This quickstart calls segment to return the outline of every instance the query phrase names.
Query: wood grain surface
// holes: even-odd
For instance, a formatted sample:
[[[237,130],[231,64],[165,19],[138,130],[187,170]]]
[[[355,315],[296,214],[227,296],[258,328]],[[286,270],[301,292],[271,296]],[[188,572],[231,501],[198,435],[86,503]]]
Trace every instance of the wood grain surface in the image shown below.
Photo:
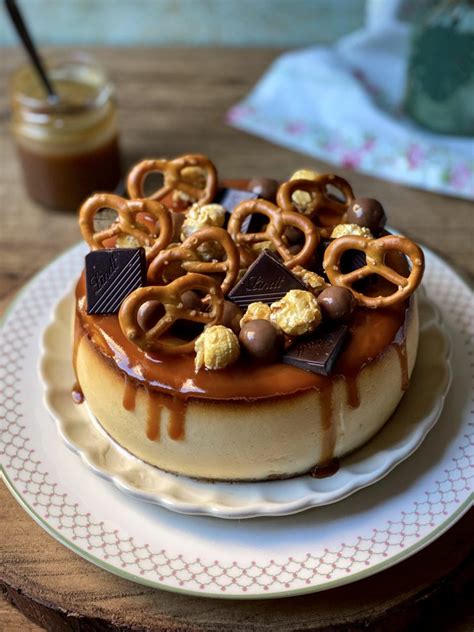
[[[2,484],[0,488],[0,579],[7,600],[0,602],[0,630],[38,630],[7,602],[12,602],[45,628],[53,630],[270,630],[402,630],[423,621],[423,629],[470,630],[474,627],[472,608],[466,597],[473,577],[472,544],[474,517],[471,512],[438,541],[414,557],[377,576],[343,588],[299,598],[250,602],[209,601],[149,589],[106,573],[73,554],[48,536],[22,511]],[[245,94],[276,55],[277,50],[221,49],[135,49],[94,51],[109,70],[117,86],[124,157],[127,165],[144,157],[200,152],[208,154],[216,163],[223,178],[262,175],[284,178],[297,168],[310,165],[320,171],[332,171],[329,166],[225,126],[224,112]],[[8,104],[5,89],[0,94],[0,308],[4,308],[20,287],[56,255],[80,239],[75,214],[61,214],[38,207],[27,198],[8,131]],[[441,254],[469,277],[474,271],[472,244],[474,205],[466,201],[432,194],[338,169],[337,173],[349,178],[357,194],[381,199],[393,226]],[[5,87],[9,73],[23,58],[19,51],[3,53],[0,78]]]

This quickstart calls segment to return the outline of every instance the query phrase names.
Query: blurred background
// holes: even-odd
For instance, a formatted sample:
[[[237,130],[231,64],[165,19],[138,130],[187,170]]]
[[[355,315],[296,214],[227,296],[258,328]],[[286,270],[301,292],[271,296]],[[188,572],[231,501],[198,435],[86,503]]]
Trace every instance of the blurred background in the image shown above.
[[[390,0],[372,0],[368,9],[365,0],[21,0],[21,5],[38,40],[46,45],[112,45],[129,46],[152,45],[188,45],[265,46],[292,47],[331,42],[363,25],[367,11],[376,12],[394,3]],[[436,0],[416,0],[403,3],[404,19],[410,19],[435,4]],[[0,41],[2,45],[14,45],[18,41],[9,24],[3,18],[0,22]]]

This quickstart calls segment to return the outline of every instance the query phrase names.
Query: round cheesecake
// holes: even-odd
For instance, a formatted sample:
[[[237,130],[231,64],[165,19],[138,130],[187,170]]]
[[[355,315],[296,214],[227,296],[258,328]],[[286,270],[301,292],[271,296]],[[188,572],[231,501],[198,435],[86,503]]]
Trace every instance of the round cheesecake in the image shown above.
[[[167,471],[196,478],[230,481],[246,481],[285,478],[309,472],[324,476],[338,459],[362,446],[383,427],[394,411],[408,386],[416,358],[419,333],[418,313],[415,295],[372,309],[359,303],[344,321],[344,338],[330,371],[306,370],[296,363],[279,359],[267,363],[253,360],[244,352],[230,365],[218,370],[198,369],[193,353],[168,353],[144,347],[125,334],[118,315],[89,313],[85,273],[77,283],[75,298],[74,339],[74,366],[78,384],[90,411],[113,440],[142,461]],[[370,279],[363,279],[365,286],[375,296],[380,296],[381,286]],[[248,182],[234,181],[230,186],[245,189]],[[409,272],[406,260],[402,257],[405,274]],[[294,341],[286,336],[290,348]]]
[[[90,410],[110,436],[133,455],[164,470],[193,477],[220,480],[257,480],[289,477],[310,471],[358,448],[380,430],[396,408],[406,389],[416,358],[418,339],[418,313],[414,297],[406,304],[377,311],[357,308],[349,325],[349,339],[341,353],[331,376],[317,375],[299,368],[279,363],[266,366],[251,365],[243,362],[216,372],[195,372],[193,359],[187,356],[160,356],[142,350],[125,338],[115,315],[93,316],[87,314],[83,277],[76,288],[75,349],[75,367],[78,381]]]

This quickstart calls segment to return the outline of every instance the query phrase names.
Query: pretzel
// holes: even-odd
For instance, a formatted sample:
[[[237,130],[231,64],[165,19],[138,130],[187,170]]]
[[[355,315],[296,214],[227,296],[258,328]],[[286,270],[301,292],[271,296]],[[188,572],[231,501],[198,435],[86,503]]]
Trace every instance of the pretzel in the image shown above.
[[[388,307],[404,300],[415,291],[421,281],[424,268],[424,257],[422,249],[407,238],[397,235],[390,235],[375,239],[368,239],[363,237],[350,235],[336,239],[327,247],[324,257],[323,267],[331,283],[337,286],[344,287],[350,290],[361,305],[370,308]],[[380,276],[399,288],[389,296],[368,296],[353,289],[352,284],[374,274]],[[350,250],[356,250],[364,252],[366,256],[366,265],[362,267],[345,274],[340,270],[342,254]],[[411,270],[408,277],[403,276],[385,263],[386,255],[391,251],[396,251],[405,255],[411,263]]]
[[[164,177],[163,186],[147,197],[154,200],[161,200],[176,190],[180,191],[201,204],[206,204],[213,200],[217,191],[217,172],[213,163],[204,155],[197,154],[195,155],[185,155],[172,160],[160,159],[145,160],[135,165],[129,174],[127,181],[128,192],[131,198],[144,198],[144,183],[147,176],[154,172],[162,173]],[[194,186],[183,178],[181,172],[185,167],[199,167],[205,172],[206,183],[203,189]]]
[[[123,302],[120,308],[118,317],[121,328],[127,339],[143,349],[173,354],[188,353],[194,351],[194,340],[180,342],[172,335],[167,340],[163,338],[177,320],[184,320],[211,325],[219,323],[222,318],[224,299],[218,283],[213,279],[204,275],[191,273],[177,279],[165,286],[151,286],[139,288],[130,294]],[[165,313],[151,329],[145,331],[139,326],[137,317],[140,307],[148,301],[159,301],[163,306]],[[185,308],[180,295],[189,290],[204,290],[210,298],[205,311]]]
[[[167,267],[174,262],[180,262],[182,271],[190,273],[209,274],[226,273],[221,285],[221,289],[224,295],[228,293],[235,283],[239,270],[239,252],[234,242],[228,232],[222,228],[216,227],[206,227],[192,234],[178,246],[160,252],[150,265],[148,271],[148,282],[153,283],[163,282],[163,276]],[[199,246],[210,241],[216,242],[221,245],[227,258],[223,261],[201,261],[198,250]]]
[[[144,246],[147,251],[147,261],[153,259],[159,251],[166,247],[171,241],[173,233],[173,226],[170,211],[159,202],[151,200],[129,200],[113,194],[104,194],[100,193],[89,197],[82,205],[79,212],[79,223],[82,235],[93,251],[115,245],[114,241],[105,244],[110,240],[116,240],[118,236],[128,235],[134,238],[140,246]],[[94,226],[94,220],[97,213],[107,207],[117,212],[118,218],[108,228],[96,232]]]
[[[295,206],[292,199],[293,194],[299,190],[312,194],[312,198],[307,207],[304,214],[308,216],[320,226],[326,228],[332,227],[340,222],[344,214],[353,200],[354,196],[351,186],[346,180],[336,175],[327,174],[318,176],[313,180],[299,179],[291,180],[282,184],[279,188],[277,194],[277,205],[285,211],[295,211]],[[337,189],[344,197],[343,202],[330,194],[327,189],[329,185]]]
[[[288,268],[309,263],[319,243],[319,233],[317,228],[310,219],[299,213],[291,211],[282,211],[272,203],[263,199],[244,201],[237,206],[232,213],[229,221],[227,230],[238,245],[245,250],[245,245],[268,241],[272,242]],[[305,240],[301,250],[295,254],[291,254],[284,240],[283,233],[288,226],[294,226],[304,234]],[[259,213],[268,217],[269,221],[264,231],[253,233],[242,233],[243,220],[254,213]]]

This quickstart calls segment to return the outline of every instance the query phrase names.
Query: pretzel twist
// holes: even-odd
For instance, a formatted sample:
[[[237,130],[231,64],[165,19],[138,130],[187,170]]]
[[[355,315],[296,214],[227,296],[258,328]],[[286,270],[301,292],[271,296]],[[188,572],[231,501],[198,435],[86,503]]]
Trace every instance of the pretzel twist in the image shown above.
[[[299,213],[291,211],[282,211],[272,203],[263,199],[244,201],[237,206],[232,213],[229,221],[227,230],[238,245],[242,248],[255,243],[271,241],[288,268],[309,263],[319,243],[319,233],[317,228],[310,219]],[[297,228],[304,234],[305,240],[301,250],[295,254],[291,255],[284,238],[284,230],[290,226]],[[264,231],[253,233],[242,233],[242,225],[245,219],[255,213],[263,214],[268,217],[269,221]]]
[[[154,258],[158,252],[167,246],[171,241],[173,233],[173,226],[170,211],[159,202],[145,199],[128,200],[117,195],[100,193],[89,197],[82,205],[79,212],[79,223],[82,234],[85,240],[93,250],[114,246],[117,237],[125,235],[132,236],[140,246],[146,247],[147,262]],[[107,229],[96,231],[94,227],[94,220],[98,212],[104,209],[113,209],[119,217]]]
[[[172,160],[160,159],[142,161],[133,167],[127,179],[127,189],[131,198],[144,198],[144,184],[147,176],[152,173],[162,173],[164,177],[164,185],[147,197],[154,200],[161,200],[176,190],[181,191],[197,202],[204,204],[211,202],[214,198],[217,191],[218,182],[216,169],[213,163],[204,155],[198,154],[194,155],[185,155]],[[183,178],[181,172],[185,167],[200,167],[205,173],[206,183],[203,189],[192,185]]]
[[[222,228],[216,227],[206,227],[194,233],[178,246],[160,252],[150,265],[148,271],[148,282],[153,283],[162,283],[164,274],[168,266],[175,262],[180,262],[183,273],[197,273],[205,275],[209,274],[224,273],[225,276],[221,284],[221,289],[224,295],[228,293],[233,286],[237,278],[239,270],[239,253],[237,247],[228,232]],[[226,259],[222,261],[201,262],[198,250],[199,246],[210,241],[219,243],[225,253]]]
[[[408,239],[398,235],[390,235],[375,239],[368,239],[363,237],[350,235],[336,239],[327,247],[324,257],[323,267],[331,283],[335,285],[349,289],[361,305],[370,308],[377,308],[388,307],[404,300],[413,293],[421,282],[424,268],[424,255],[420,247]],[[374,274],[382,277],[399,288],[389,296],[368,296],[353,289],[352,284]],[[366,265],[348,273],[342,273],[340,268],[342,255],[349,250],[358,250],[364,252],[366,256]],[[411,263],[411,269],[407,277],[400,274],[385,263],[385,256],[391,251],[396,251],[405,255]]]
[[[165,286],[151,286],[139,288],[130,294],[123,302],[119,311],[119,322],[124,335],[132,342],[144,350],[148,350],[174,354],[188,353],[193,351],[195,340],[179,342],[175,336],[166,339],[166,334],[177,320],[185,320],[210,326],[219,323],[222,317],[224,298],[218,283],[210,277],[199,274],[191,273],[177,279]],[[152,328],[145,331],[139,326],[137,318],[138,312],[142,305],[152,300],[160,302],[164,309],[164,314]],[[180,295],[189,290],[198,290],[205,291],[210,298],[206,305],[206,311],[185,308]]]
[[[277,193],[277,205],[285,211],[296,211],[292,198],[293,194],[299,190],[311,193],[311,199],[303,214],[308,216],[319,225],[325,228],[329,228],[341,222],[344,214],[354,199],[353,191],[349,183],[344,179],[336,175],[327,174],[317,176],[315,180],[295,179],[282,184]],[[335,188],[343,195],[343,200],[339,200],[328,192],[328,185]]]

